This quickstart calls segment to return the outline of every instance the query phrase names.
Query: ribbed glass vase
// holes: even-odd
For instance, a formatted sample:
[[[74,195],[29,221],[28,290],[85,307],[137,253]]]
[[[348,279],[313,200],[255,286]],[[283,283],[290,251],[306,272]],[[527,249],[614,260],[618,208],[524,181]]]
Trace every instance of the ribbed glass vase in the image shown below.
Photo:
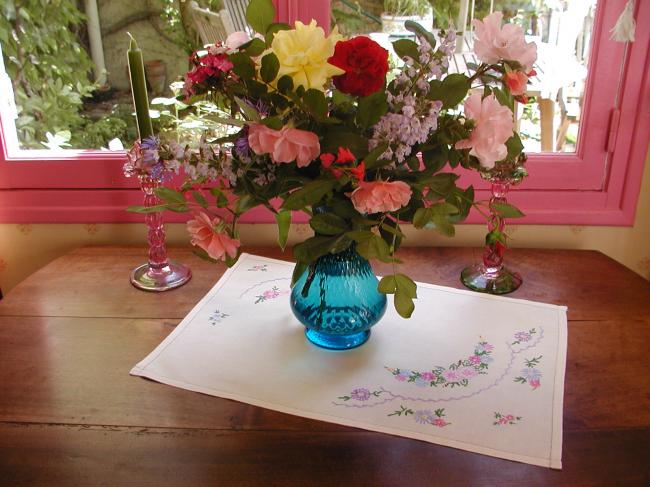
[[[317,259],[300,277],[293,288],[291,296],[291,308],[298,320],[307,328],[306,335],[311,342],[320,347],[328,349],[343,350],[358,347],[367,341],[370,335],[370,328],[380,320],[386,309],[386,296],[377,290],[378,281],[368,261],[357,253],[354,245],[343,251],[335,254],[328,254]]]

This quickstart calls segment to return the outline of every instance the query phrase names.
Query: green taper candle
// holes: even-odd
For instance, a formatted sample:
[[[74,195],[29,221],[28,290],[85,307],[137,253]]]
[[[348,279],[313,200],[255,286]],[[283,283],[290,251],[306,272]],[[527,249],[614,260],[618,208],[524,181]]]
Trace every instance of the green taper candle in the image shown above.
[[[133,101],[136,112],[136,118],[140,141],[154,134],[149,112],[149,106],[146,85],[145,73],[142,52],[139,48],[134,38],[129,34],[131,38],[128,54],[128,64]]]

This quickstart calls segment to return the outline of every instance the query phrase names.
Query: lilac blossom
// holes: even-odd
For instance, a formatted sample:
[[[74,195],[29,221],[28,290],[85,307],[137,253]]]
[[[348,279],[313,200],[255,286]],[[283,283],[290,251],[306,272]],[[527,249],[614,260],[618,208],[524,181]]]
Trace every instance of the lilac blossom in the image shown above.
[[[384,143],[388,143],[389,147],[379,158],[386,159],[395,159],[399,165],[411,155],[414,147],[427,141],[431,133],[437,129],[438,116],[442,108],[442,102],[429,100],[426,96],[430,89],[429,80],[442,77],[448,65],[448,48],[455,42],[449,35],[442,39],[446,50],[433,51],[432,47],[424,37],[419,38],[417,65],[420,69],[416,69],[416,60],[408,56],[404,57],[405,68],[395,79],[387,96],[389,110],[374,127],[373,135],[368,145],[371,150]]]
[[[366,401],[370,398],[371,394],[369,390],[365,388],[359,388],[354,390],[350,393],[350,397],[353,399],[360,401]]]

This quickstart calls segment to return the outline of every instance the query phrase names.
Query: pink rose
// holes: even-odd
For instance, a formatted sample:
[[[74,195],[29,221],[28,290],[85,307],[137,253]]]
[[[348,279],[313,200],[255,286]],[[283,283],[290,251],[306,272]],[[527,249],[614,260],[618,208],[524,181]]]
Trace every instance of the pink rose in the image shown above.
[[[427,381],[433,381],[437,379],[437,377],[434,373],[430,372],[424,372],[422,373],[421,374],[421,378]]]
[[[522,65],[524,71],[529,72],[537,58],[537,47],[535,43],[526,43],[523,31],[519,25],[511,24],[501,25],[503,16],[502,12],[495,12],[485,17],[483,21],[477,20],[472,21],[475,31],[474,51],[479,59],[486,63],[492,64],[502,60],[516,61]]]
[[[496,161],[503,159],[507,154],[505,143],[513,134],[514,126],[513,115],[509,108],[500,104],[492,93],[483,99],[481,93],[475,93],[466,100],[464,107],[465,118],[474,120],[476,124],[469,138],[456,142],[455,146],[458,150],[471,148],[470,155],[477,157],[481,166],[490,169],[494,167]]]
[[[247,32],[243,31],[237,31],[228,35],[228,36],[225,42],[225,45],[228,49],[233,50],[238,49],[242,45],[250,41],[251,39]]]
[[[524,72],[518,71],[511,71],[506,73],[504,77],[504,81],[513,96],[519,96],[525,93],[528,80],[528,76]]]
[[[240,241],[232,238],[228,235],[224,233],[218,233],[214,228],[223,221],[218,217],[211,219],[204,211],[195,213],[195,219],[187,221],[187,229],[190,234],[192,245],[198,246],[207,252],[210,257],[217,260],[225,259],[226,254],[233,258],[237,256],[237,250],[240,245]]]
[[[304,167],[309,165],[320,153],[320,145],[318,137],[315,133],[288,127],[284,127],[280,130],[275,130],[260,124],[249,124],[249,130],[248,141],[251,148],[257,155],[270,154],[273,161],[277,163],[288,163],[296,161],[298,167]]]
[[[481,357],[478,355],[472,355],[468,357],[468,362],[469,360],[470,364],[475,365],[481,364]]]
[[[539,379],[534,379],[529,381],[530,385],[531,385],[532,389],[536,389],[540,387],[541,385],[541,383]]]
[[[349,194],[355,209],[361,213],[373,214],[373,213],[394,211],[402,207],[407,205],[411,197],[412,191],[408,184],[401,181],[388,182],[380,181],[365,182],[361,181],[358,188]]]
[[[431,423],[435,426],[439,427],[443,427],[449,424],[445,420],[441,418],[437,418]]]

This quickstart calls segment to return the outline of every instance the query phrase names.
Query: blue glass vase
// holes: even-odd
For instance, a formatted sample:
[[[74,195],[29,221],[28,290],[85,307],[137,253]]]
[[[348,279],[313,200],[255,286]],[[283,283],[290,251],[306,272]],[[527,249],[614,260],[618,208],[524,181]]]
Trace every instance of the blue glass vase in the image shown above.
[[[291,308],[296,317],[306,328],[306,337],[317,346],[328,349],[343,350],[358,347],[367,341],[370,335],[370,328],[379,321],[385,312],[387,303],[386,296],[377,290],[378,281],[368,261],[357,253],[354,244],[347,249],[339,253],[322,256],[309,266],[293,287],[291,295]]]

